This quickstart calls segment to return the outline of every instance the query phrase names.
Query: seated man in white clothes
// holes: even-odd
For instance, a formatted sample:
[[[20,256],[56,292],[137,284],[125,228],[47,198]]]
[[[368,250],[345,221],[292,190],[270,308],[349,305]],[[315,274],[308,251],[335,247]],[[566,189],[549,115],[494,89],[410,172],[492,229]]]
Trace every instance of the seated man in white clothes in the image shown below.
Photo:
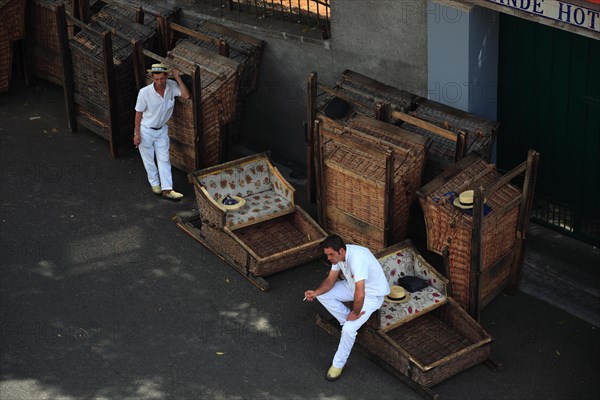
[[[309,302],[316,298],[339,322],[342,326],[342,332],[339,345],[331,366],[326,375],[326,379],[335,380],[339,378],[352,349],[358,330],[368,319],[372,313],[380,308],[386,295],[390,292],[389,285],[382,268],[378,261],[368,248],[356,245],[346,245],[340,237],[334,234],[325,239],[321,245],[328,260],[332,263],[332,267],[326,279],[314,290],[307,290],[304,295]],[[343,302],[353,301],[353,310],[349,309]],[[344,274],[345,280],[338,280],[340,271]]]

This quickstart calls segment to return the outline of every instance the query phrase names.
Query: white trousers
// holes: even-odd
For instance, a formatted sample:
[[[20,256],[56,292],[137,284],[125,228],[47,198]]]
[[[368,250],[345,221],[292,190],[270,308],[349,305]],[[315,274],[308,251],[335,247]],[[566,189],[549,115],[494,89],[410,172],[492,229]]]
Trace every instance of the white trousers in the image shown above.
[[[342,326],[342,331],[339,345],[333,359],[332,365],[337,368],[343,368],[349,356],[355,341],[358,329],[366,322],[372,313],[380,308],[384,300],[384,296],[372,296],[366,295],[362,309],[365,313],[355,321],[346,321],[346,317],[351,311],[343,302],[353,301],[354,295],[346,280],[336,282],[330,291],[316,297],[319,301],[339,322]]]
[[[166,124],[159,130],[155,130],[142,126],[140,128],[140,135],[141,141],[139,147],[141,157],[148,176],[148,180],[151,186],[160,186],[162,190],[173,190],[171,167],[169,152],[169,148],[170,140],[168,134],[168,127]]]

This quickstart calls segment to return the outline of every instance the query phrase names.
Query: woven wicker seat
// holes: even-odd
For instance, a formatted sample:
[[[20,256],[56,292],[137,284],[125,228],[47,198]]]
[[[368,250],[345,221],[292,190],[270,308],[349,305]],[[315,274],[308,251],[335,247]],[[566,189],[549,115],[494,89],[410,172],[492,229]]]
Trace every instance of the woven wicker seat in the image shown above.
[[[448,280],[438,273],[418,252],[408,239],[390,248],[383,250],[378,257],[390,286],[397,285],[400,278],[407,276],[415,276],[427,281],[428,287],[410,294],[410,299],[404,304],[384,302],[379,312],[374,314],[370,323],[378,329],[389,331],[447,302],[446,287]]]
[[[441,275],[422,257],[409,240],[400,243],[375,253],[391,285],[397,285],[400,277],[411,275],[427,280],[429,286],[422,290],[411,293],[411,300],[402,304],[384,302],[379,311],[372,314],[367,323],[358,333],[356,341],[376,358],[406,377],[413,387],[428,388],[490,358],[492,337],[454,301],[447,293],[448,280]],[[339,336],[340,330],[339,324],[329,322],[318,316],[316,323],[331,333]]]
[[[239,271],[247,275],[264,276],[305,263],[322,255],[320,243],[327,235],[294,200],[294,189],[281,175],[264,153],[261,153],[187,174],[194,187],[201,224],[200,233],[202,243],[221,256]],[[226,211],[216,202],[226,195],[243,197],[247,203],[238,210]]]
[[[228,196],[240,196],[247,202],[241,209],[225,212],[226,225],[230,228],[234,229],[264,221],[278,215],[291,212],[294,207],[294,190],[274,168],[266,158],[260,158],[238,163],[234,166],[200,174],[195,174],[195,178],[200,185],[202,194],[216,203],[219,199]]]

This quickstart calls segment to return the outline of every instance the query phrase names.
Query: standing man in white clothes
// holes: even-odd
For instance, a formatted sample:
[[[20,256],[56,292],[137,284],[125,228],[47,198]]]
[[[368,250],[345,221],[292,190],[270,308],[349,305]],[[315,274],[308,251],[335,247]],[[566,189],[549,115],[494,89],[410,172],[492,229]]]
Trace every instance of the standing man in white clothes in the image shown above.
[[[169,146],[170,142],[167,122],[172,115],[176,97],[180,96],[185,99],[190,99],[189,90],[181,80],[180,73],[177,69],[173,69],[172,74],[175,81],[167,79],[170,72],[169,67],[163,64],[153,64],[151,69],[147,70],[152,76],[153,82],[140,90],[135,108],[136,112],[135,119],[135,130],[133,142],[139,149],[142,160],[148,176],[148,180],[154,193],[172,201],[179,201],[184,195],[173,190],[171,167],[169,152]]]
[[[316,298],[339,322],[342,326],[342,332],[339,345],[331,366],[326,375],[326,379],[335,380],[340,377],[355,341],[358,329],[366,322],[372,313],[380,308],[386,295],[391,291],[381,265],[368,248],[356,245],[346,245],[338,235],[331,235],[320,244],[332,267],[327,277],[316,290],[306,290],[305,296],[308,301],[312,301]],[[353,301],[353,310],[349,309],[343,302]],[[340,270],[344,274],[345,280],[338,280]]]

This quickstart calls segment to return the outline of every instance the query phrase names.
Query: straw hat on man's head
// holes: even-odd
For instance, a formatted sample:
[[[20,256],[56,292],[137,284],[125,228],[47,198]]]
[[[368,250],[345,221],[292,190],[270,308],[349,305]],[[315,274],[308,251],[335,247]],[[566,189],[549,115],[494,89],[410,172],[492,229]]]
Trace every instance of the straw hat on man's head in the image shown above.
[[[166,65],[161,63],[152,64],[152,65],[150,69],[147,69],[147,72],[152,73],[169,73],[171,72],[170,68]]]

